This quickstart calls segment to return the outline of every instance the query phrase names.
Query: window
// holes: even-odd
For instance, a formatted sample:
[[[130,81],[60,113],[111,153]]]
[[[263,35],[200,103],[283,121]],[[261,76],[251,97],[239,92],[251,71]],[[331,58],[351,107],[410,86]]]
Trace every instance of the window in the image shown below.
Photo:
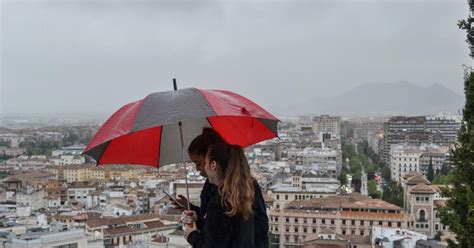
[[[437,224],[435,224],[435,230],[439,230],[439,225]]]
[[[285,195],[285,200],[288,200],[288,195]]]
[[[280,198],[278,194],[276,196],[277,201],[278,199],[279,201],[279,197]]]
[[[351,225],[355,225],[355,220],[351,220]]]
[[[307,228],[303,228],[303,232],[306,233],[307,233]]]
[[[383,222],[381,221],[379,221],[379,225],[382,226]]]
[[[314,228],[312,229],[313,233],[316,233],[316,228]]]
[[[331,219],[331,224],[334,225],[335,223],[334,219]]]
[[[342,220],[342,224],[345,225],[346,224],[346,220]]]
[[[298,227],[294,227],[294,232],[298,232]]]
[[[360,222],[360,225],[364,225],[364,221],[362,219]]]
[[[426,219],[426,213],[424,209],[421,209],[419,213],[419,221],[425,221]]]
[[[321,222],[323,224],[325,224],[325,219],[322,219]]]
[[[289,226],[286,226],[285,229],[286,232],[289,232]]]
[[[342,231],[342,235],[346,235],[346,230],[344,228]]]
[[[401,227],[401,222],[397,222],[397,227]]]
[[[298,218],[294,218],[294,222],[297,223],[299,222],[299,219]]]
[[[360,235],[363,236],[364,236],[364,230],[360,230]]]
[[[312,221],[313,219],[313,224],[316,224],[316,219],[313,218]]]
[[[307,222],[307,219],[305,217],[303,221],[306,225]]]
[[[275,217],[275,222],[278,222],[278,217]]]

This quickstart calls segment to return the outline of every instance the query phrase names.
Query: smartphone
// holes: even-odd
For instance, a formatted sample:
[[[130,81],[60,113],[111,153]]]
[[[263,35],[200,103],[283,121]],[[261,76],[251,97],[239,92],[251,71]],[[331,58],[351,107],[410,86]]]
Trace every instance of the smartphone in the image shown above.
[[[184,206],[180,203],[177,201],[177,199],[170,194],[164,190],[163,189],[163,193],[165,193],[175,204],[179,205],[179,206],[184,208],[186,206]]]

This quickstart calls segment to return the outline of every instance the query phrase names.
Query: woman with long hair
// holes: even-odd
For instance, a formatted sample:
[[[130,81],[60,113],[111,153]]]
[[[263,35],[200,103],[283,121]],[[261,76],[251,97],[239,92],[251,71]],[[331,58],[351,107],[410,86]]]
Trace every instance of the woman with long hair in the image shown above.
[[[197,229],[196,225],[185,225],[185,233],[187,241],[194,247],[246,247],[250,248],[255,247],[254,215],[253,204],[255,196],[254,181],[251,175],[249,166],[245,157],[243,150],[240,146],[230,145],[223,142],[209,145],[203,166],[203,170],[207,176],[210,183],[217,186],[217,193],[211,196],[208,203],[207,210],[201,230]],[[186,210],[185,215],[189,216],[192,211]]]

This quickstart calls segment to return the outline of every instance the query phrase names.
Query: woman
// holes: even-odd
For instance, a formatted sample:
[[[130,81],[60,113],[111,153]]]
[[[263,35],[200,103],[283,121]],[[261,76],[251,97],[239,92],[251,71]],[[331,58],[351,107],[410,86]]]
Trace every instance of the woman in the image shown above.
[[[269,248],[268,239],[269,223],[268,216],[266,212],[266,206],[263,197],[262,191],[257,181],[253,178],[253,182],[255,195],[253,203],[253,209],[255,237],[255,248]],[[189,156],[196,166],[196,170],[200,172],[203,177],[207,178],[206,172],[204,171],[203,167],[208,149],[214,144],[224,142],[220,135],[210,128],[204,128],[202,133],[192,141],[188,148],[188,152]],[[217,186],[210,183],[207,179],[200,194],[201,202],[200,207],[191,204],[191,210],[194,210],[197,214],[191,217],[187,216],[186,218],[197,223],[197,229],[202,230],[204,220],[203,218],[206,214],[209,200],[213,195],[217,194]],[[180,194],[178,200],[182,206],[187,206],[187,199]],[[184,210],[185,209],[175,205],[176,209]],[[237,149],[241,149],[239,146]]]
[[[210,146],[206,155],[203,169],[210,183],[217,186],[217,194],[212,195],[209,200],[202,230],[197,229],[195,224],[191,227],[186,224],[185,231],[185,236],[189,243],[195,248],[208,247],[246,247],[250,248],[255,247],[255,237],[253,211],[252,207],[255,196],[254,185],[253,179],[250,172],[250,168],[241,147],[220,142]],[[193,210],[185,210],[186,215],[197,215]]]

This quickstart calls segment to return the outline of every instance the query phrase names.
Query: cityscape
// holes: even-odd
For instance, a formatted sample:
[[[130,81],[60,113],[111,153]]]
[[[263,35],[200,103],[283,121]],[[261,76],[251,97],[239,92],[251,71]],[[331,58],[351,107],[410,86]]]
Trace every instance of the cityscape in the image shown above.
[[[244,149],[254,176],[262,188],[270,222],[271,247],[322,247],[328,245],[347,247],[373,247],[374,243],[386,247],[401,245],[405,247],[442,247],[453,235],[438,217],[437,208],[446,202],[440,191],[447,183],[452,164],[449,158],[449,151],[455,141],[461,125],[461,117],[440,114],[432,116],[396,116],[388,118],[369,118],[347,119],[330,115],[306,116],[282,121],[279,126],[279,138],[259,143]],[[91,158],[80,155],[89,139],[97,132],[99,125],[90,124],[13,129],[1,128],[0,145],[2,186],[0,195],[1,227],[3,247],[75,247],[189,247],[180,228],[181,212],[172,208],[170,200],[163,191],[176,195],[185,195],[184,170],[179,164],[158,167],[127,165],[96,166]],[[199,204],[199,196],[205,180],[195,169],[194,163],[187,163],[191,203]]]
[[[474,0],[438,1],[160,1],[110,1],[0,0],[1,24],[0,117],[0,248],[206,248],[211,247],[308,248],[474,248]]]

